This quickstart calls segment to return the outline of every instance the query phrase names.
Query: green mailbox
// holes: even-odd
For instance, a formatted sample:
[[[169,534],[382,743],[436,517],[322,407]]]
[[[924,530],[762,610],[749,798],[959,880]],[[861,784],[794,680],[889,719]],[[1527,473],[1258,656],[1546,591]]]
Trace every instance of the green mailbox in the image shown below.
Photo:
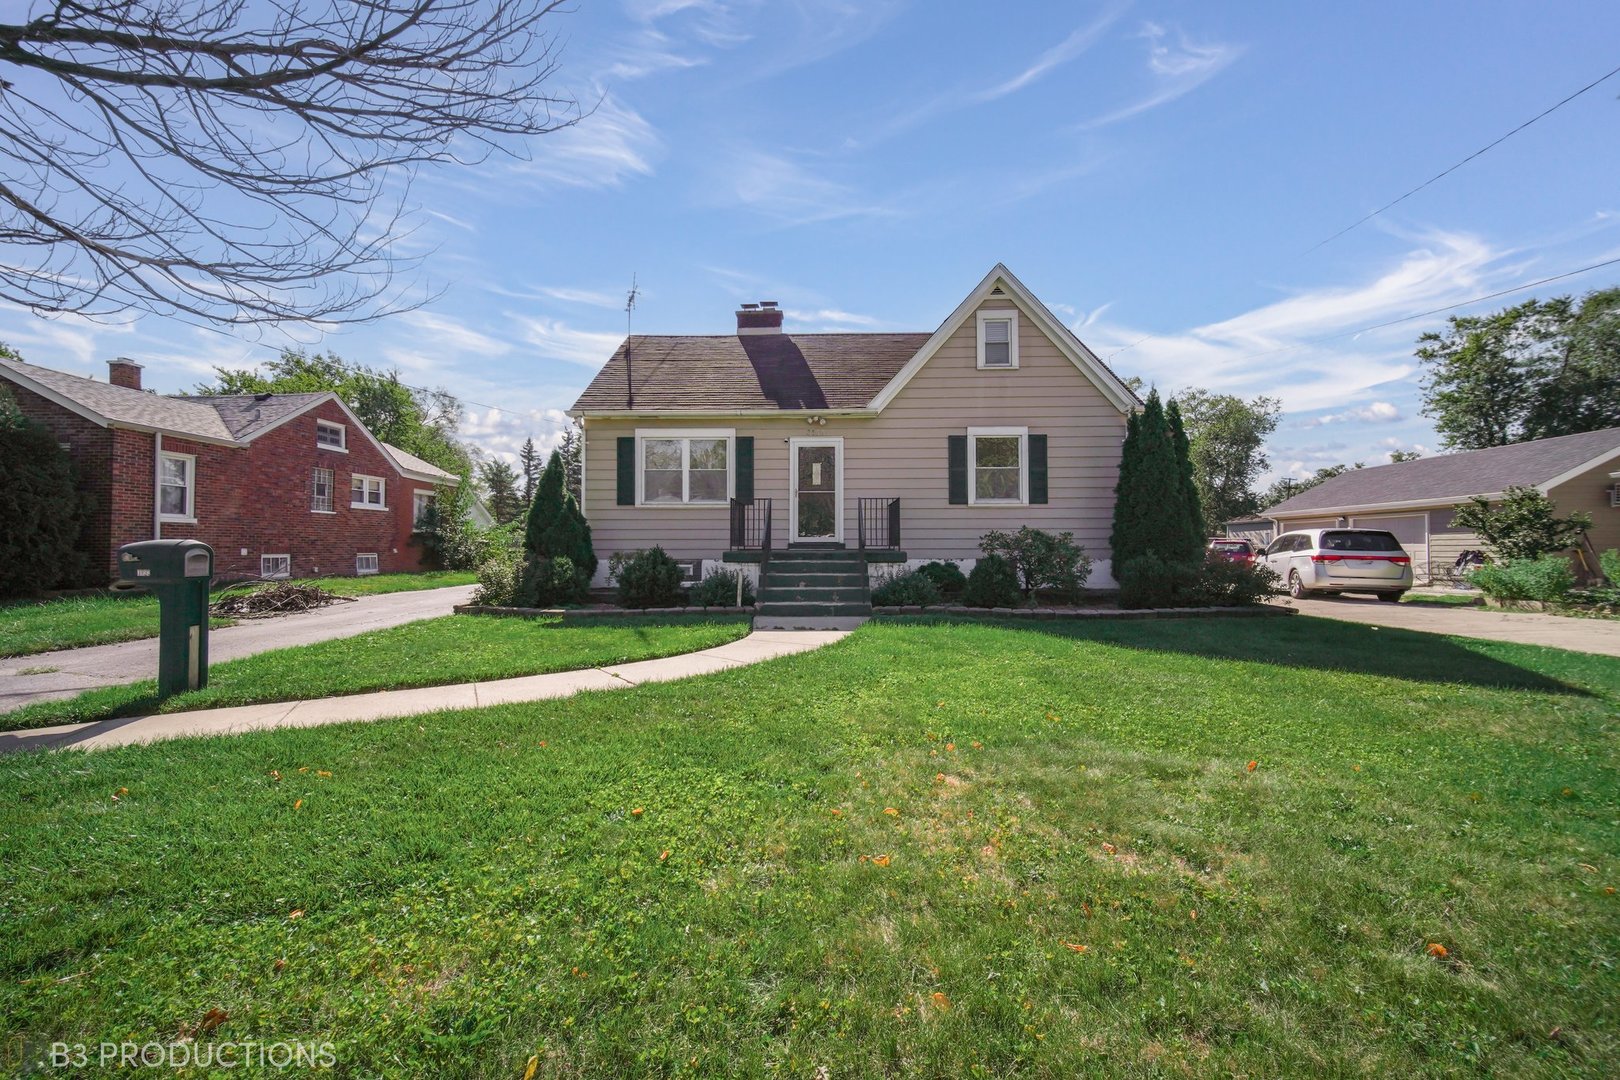
[[[159,696],[164,697],[207,686],[209,588],[213,572],[213,551],[207,544],[192,539],[144,541],[123,545],[118,552],[119,579],[113,588],[146,588],[158,597],[160,608],[159,664],[158,681]]]

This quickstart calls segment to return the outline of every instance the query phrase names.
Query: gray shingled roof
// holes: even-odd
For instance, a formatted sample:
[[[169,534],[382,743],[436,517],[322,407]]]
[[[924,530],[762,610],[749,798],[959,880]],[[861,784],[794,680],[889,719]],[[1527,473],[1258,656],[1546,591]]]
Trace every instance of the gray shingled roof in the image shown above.
[[[381,443],[387,453],[392,457],[397,468],[402,471],[434,476],[445,482],[454,483],[458,482],[458,477],[418,457],[391,444]]]
[[[620,346],[573,406],[578,411],[617,411],[812,410],[864,408],[932,336],[927,333],[839,333],[688,336],[635,335]],[[627,374],[633,376],[633,395],[627,385]]]
[[[80,405],[111,422],[218,441],[233,442],[235,438],[218,411],[196,399],[173,398],[118,386],[14,360],[0,359],[0,367]]]
[[[197,402],[215,410],[233,437],[238,440],[249,440],[262,431],[273,426],[317,401],[334,396],[327,392],[312,393],[241,395],[211,395],[179,396],[172,400]]]
[[[1345,472],[1264,511],[1272,517],[1305,511],[1360,507],[1402,502],[1460,502],[1472,496],[1498,493],[1511,486],[1536,486],[1620,448],[1620,427],[1597,431],[1450,454]]]

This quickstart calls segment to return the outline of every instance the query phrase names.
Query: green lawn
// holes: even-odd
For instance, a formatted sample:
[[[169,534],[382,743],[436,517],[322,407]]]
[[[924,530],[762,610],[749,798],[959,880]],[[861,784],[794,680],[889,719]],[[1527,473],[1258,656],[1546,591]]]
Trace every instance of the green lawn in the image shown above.
[[[1402,599],[1402,603],[1449,606],[1482,606],[1483,601],[1478,593],[1463,593],[1433,594],[1408,592]]]
[[[533,1054],[539,1076],[1611,1076],[1620,1054],[1620,758],[1620,660],[1302,618],[942,626],[875,621],[832,648],[695,680],[480,711],[82,753],[0,758],[0,1007],[18,1040],[174,1039],[216,1008],[229,1016],[208,1039],[330,1039],[340,1076],[520,1077]]]
[[[157,633],[158,607],[155,597],[106,594],[0,606],[0,657],[24,656],[58,649],[103,644],[154,637]],[[476,580],[475,573],[456,571],[313,579],[309,580],[339,595],[359,596],[470,584]],[[213,619],[212,627],[232,626],[229,620]]]
[[[271,651],[211,666],[208,687],[160,701],[155,697],[156,679],[89,691],[76,697],[40,703],[0,714],[0,730],[15,730],[160,712],[171,712],[487,680],[578,669],[692,652],[746,636],[750,620],[739,617],[692,618],[674,622],[628,617],[588,626],[562,626],[560,620],[512,619],[451,615],[328,641]]]

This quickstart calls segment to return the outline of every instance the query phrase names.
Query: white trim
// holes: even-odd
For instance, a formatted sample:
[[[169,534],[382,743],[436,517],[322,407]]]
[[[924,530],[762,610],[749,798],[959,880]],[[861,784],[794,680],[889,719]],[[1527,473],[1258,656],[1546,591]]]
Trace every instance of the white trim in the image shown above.
[[[634,433],[635,443],[635,505],[639,507],[711,509],[718,506],[725,506],[735,495],[736,463],[736,436],[734,428],[637,428]],[[689,440],[694,439],[724,439],[726,443],[727,463],[726,496],[719,500],[691,501],[686,497],[689,493]],[[645,469],[645,443],[647,439],[670,440],[682,440],[681,465],[683,498],[680,502],[670,501],[646,502],[644,489]]]
[[[356,576],[365,576],[376,575],[380,573],[380,561],[378,553],[356,553],[355,560],[355,570]],[[360,565],[360,560],[366,558],[373,560],[373,566],[369,569],[363,569]]]
[[[810,409],[749,408],[721,410],[604,410],[576,409],[568,410],[564,415],[583,420],[665,420],[678,421],[729,420],[737,418],[754,418],[787,420],[802,424],[806,414],[829,417],[850,418],[874,417],[878,413],[870,408]]]
[[[387,478],[358,473],[350,473],[350,480],[351,496],[350,508],[377,511],[385,511],[389,508],[387,502]],[[354,484],[355,480],[366,481],[375,481],[379,486],[380,503],[360,502],[354,502]],[[363,482],[361,495],[363,499],[366,492],[366,488]]]
[[[828,541],[842,543],[845,538],[844,438],[840,436],[818,436],[814,437],[793,437],[789,439],[789,537],[791,542],[805,542]],[[802,447],[831,446],[836,450],[835,469],[835,535],[831,537],[800,537],[798,525],[798,452]]]
[[[1004,288],[1006,297],[1036,324],[1074,366],[1088,376],[1107,400],[1124,415],[1133,411],[1141,404],[1127,387],[1002,264],[998,263],[952,313],[936,332],[890,382],[869,403],[868,410],[881,412],[991,294],[998,284]]]
[[[1333,516],[1390,510],[1426,508],[1433,509],[1450,509],[1475,497],[1482,497],[1488,500],[1498,500],[1504,497],[1505,492],[1498,491],[1454,498],[1433,498],[1371,504],[1356,504],[1292,510],[1277,514],[1273,511],[1267,511],[1265,515],[1276,522],[1286,518],[1294,518],[1318,516]]]
[[[291,578],[291,557],[289,553],[263,553],[260,557],[260,577],[279,580]],[[287,571],[283,574],[266,574],[265,569],[265,563],[266,559],[287,559]]]
[[[1580,465],[1541,484],[1537,485],[1537,489],[1543,494],[1548,494],[1551,489],[1579,476],[1583,473],[1599,466],[1609,461],[1620,457],[1620,445],[1608,451],[1593,458]]]
[[[581,516],[589,523],[589,518],[586,508],[586,498],[588,491],[586,465],[586,454],[588,442],[583,422],[578,425],[579,438],[580,480],[580,489],[578,503]]]
[[[160,523],[182,523],[193,524],[197,522],[196,511],[197,486],[196,459],[195,455],[163,450],[159,449],[157,453],[157,468],[155,497],[158,509],[158,519]],[[162,462],[166,459],[186,461],[186,512],[180,514],[166,513],[162,511]]]
[[[1015,370],[1019,368],[1019,325],[1018,310],[1012,306],[1007,308],[989,308],[978,310],[976,317],[976,359],[978,370]],[[985,362],[985,324],[991,321],[1008,321],[1009,363],[992,365]]]
[[[1029,484],[1028,480],[1029,466],[1028,439],[1029,431],[1028,427],[968,427],[967,433],[968,505],[1003,506],[1028,505]],[[976,440],[981,437],[1015,437],[1019,438],[1019,499],[981,499],[977,497],[976,469]]]
[[[347,425],[316,417],[316,445],[317,449],[344,453],[348,453],[347,440]],[[322,442],[320,437],[322,426],[336,429],[339,434],[340,441],[338,445],[334,446]]]

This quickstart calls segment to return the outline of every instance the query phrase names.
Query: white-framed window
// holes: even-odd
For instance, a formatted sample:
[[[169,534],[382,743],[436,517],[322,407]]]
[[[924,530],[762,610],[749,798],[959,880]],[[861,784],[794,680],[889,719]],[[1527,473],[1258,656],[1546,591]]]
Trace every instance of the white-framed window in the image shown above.
[[[351,507],[376,510],[383,510],[387,509],[385,499],[386,485],[385,479],[354,473],[351,477]]]
[[[290,554],[263,554],[260,558],[260,577],[270,579],[285,579],[291,577],[291,563]]]
[[[324,449],[346,451],[346,425],[323,420],[316,420],[316,438],[317,446]]]
[[[334,513],[334,491],[335,475],[333,469],[316,467],[312,469],[311,488],[311,511],[319,513]]]
[[[157,491],[160,521],[196,522],[195,501],[196,473],[195,456],[186,454],[166,452],[160,454]]]
[[[357,553],[356,558],[356,575],[370,575],[379,573],[379,561],[377,553]]]
[[[1020,504],[1028,502],[1028,428],[968,428],[968,455],[971,474],[968,494],[970,504]]]
[[[637,505],[724,505],[734,492],[734,429],[637,429]]]
[[[417,488],[413,493],[412,521],[414,529],[419,531],[428,527],[432,522],[432,517],[436,509],[436,491]]]
[[[1019,365],[1018,340],[1018,313],[1016,309],[990,309],[977,312],[977,366],[981,369],[1016,369]]]

